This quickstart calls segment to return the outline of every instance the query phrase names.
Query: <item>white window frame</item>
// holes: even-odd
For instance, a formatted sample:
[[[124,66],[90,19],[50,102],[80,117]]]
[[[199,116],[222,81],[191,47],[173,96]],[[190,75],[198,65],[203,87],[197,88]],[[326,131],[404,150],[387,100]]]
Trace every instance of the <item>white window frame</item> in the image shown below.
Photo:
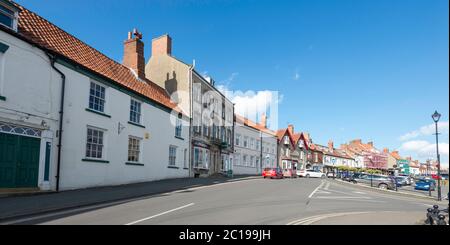
[[[87,109],[88,108],[91,110],[105,114],[107,111],[107,103],[108,99],[107,92],[107,87],[104,85],[99,83],[92,80],[91,80],[89,84],[89,90],[88,105]],[[94,101],[92,104],[93,106],[91,107],[91,102],[90,104],[91,96],[91,87],[93,83],[95,85],[93,86],[98,86],[102,88],[104,88],[104,98],[98,97],[95,94],[93,99],[98,98],[99,100],[103,100],[103,110],[98,110],[94,108],[95,106]]]
[[[143,162],[142,159],[142,138],[137,137],[133,136],[130,135],[128,138],[128,155],[127,162],[134,163],[138,163]],[[130,140],[137,140],[138,142],[138,146],[137,153],[138,151],[137,159],[138,157],[137,161],[134,161],[130,160],[130,151],[137,151],[134,149],[130,149]]]
[[[236,146],[240,146],[241,144],[241,135],[239,134],[236,135],[236,140],[235,144]]]
[[[99,160],[103,160],[107,159],[106,152],[107,147],[106,144],[107,130],[96,127],[91,126],[87,126],[86,129],[86,134],[85,149],[84,153],[85,159]],[[102,132],[102,144],[96,144],[96,146],[101,145],[101,156],[100,158],[96,157],[92,157],[92,147],[90,152],[91,156],[88,156],[88,143],[89,145],[88,138],[88,134],[89,130],[92,130]],[[90,143],[91,145],[94,143]]]
[[[178,147],[173,145],[170,145],[169,148],[169,161],[168,166],[172,167],[176,167],[177,161],[176,163],[177,159],[177,155]],[[172,153],[176,154],[173,157]]]
[[[18,18],[19,14],[17,10],[15,9],[10,8],[12,7],[5,5],[7,4],[2,4],[0,1],[0,5],[10,11],[14,13],[10,14],[12,13],[7,13],[4,11],[3,11],[0,9],[1,14],[5,15],[12,18],[12,26],[8,26],[1,23],[0,24],[1,25],[13,30],[16,32],[17,32],[18,22]]]
[[[182,138],[183,124],[183,123],[181,118],[177,118],[176,120],[175,131],[175,137]]]
[[[142,125],[143,120],[142,119],[142,102],[133,98],[131,98],[130,101],[130,110],[129,121],[136,124]],[[133,111],[132,108],[133,102],[137,105],[139,106],[139,111]],[[132,113],[136,113],[137,119],[137,121],[133,121],[132,118]]]
[[[187,149],[184,149],[183,161],[183,165],[186,170],[188,168],[187,159]]]

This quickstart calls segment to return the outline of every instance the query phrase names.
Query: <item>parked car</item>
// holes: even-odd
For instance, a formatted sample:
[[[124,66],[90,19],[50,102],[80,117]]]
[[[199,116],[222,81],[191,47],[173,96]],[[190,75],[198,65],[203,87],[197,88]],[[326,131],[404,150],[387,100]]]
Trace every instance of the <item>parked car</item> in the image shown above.
[[[448,180],[449,178],[449,174],[441,174],[442,179],[444,180]]]
[[[325,175],[329,178],[335,178],[336,176],[337,175],[333,172],[329,172]]]
[[[407,185],[411,185],[413,181],[413,178],[410,176],[405,174],[401,174],[397,177],[400,177],[405,178],[406,184]]]
[[[297,178],[297,176],[296,171],[295,171],[291,169],[284,169],[283,172],[283,176],[286,178]]]
[[[262,174],[264,178],[268,178],[275,179],[273,178],[280,179],[284,178],[283,171],[282,172],[281,168],[265,168]]]
[[[409,180],[408,181],[408,177],[404,176],[396,176],[395,178],[397,182],[397,185],[398,187],[410,185],[411,184]]]
[[[433,180],[427,180],[423,179],[425,180],[419,180],[415,185],[415,190],[429,191],[431,188],[431,191],[435,191],[436,187],[436,182]]]
[[[432,174],[431,177],[432,179],[437,180],[439,179],[442,180],[442,176],[439,177],[437,174]]]
[[[362,174],[358,174],[360,175],[356,175],[352,176],[350,182],[355,183],[355,184],[360,183],[368,185],[371,185],[378,188],[383,189],[395,190],[396,188],[396,183],[395,179],[387,176],[380,175]]]
[[[318,170],[314,170],[310,169],[311,170],[299,170],[298,169],[297,174],[299,177],[312,178],[326,178],[326,175]]]

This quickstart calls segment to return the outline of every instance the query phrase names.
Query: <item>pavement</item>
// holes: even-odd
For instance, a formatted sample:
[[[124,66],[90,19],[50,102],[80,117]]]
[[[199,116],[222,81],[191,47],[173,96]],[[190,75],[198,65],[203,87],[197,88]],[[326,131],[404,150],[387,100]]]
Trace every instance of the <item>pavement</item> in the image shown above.
[[[333,180],[309,179],[290,179],[274,180],[258,178],[241,178],[231,181],[211,181],[204,185],[192,185],[185,184],[184,188],[156,194],[110,202],[104,202],[94,205],[87,205],[39,214],[24,215],[8,220],[0,221],[0,224],[32,224],[55,225],[289,225],[313,225],[344,224],[415,225],[420,224],[425,217],[427,208],[437,203],[433,200],[413,197],[401,196],[389,192],[383,193],[363,187],[347,185]],[[100,196],[114,191],[110,190],[99,193],[95,192],[84,198],[80,193],[70,199],[75,203],[86,203],[86,199],[92,199],[93,195]],[[4,214],[7,209],[0,198],[0,214]],[[13,204],[15,200],[9,200],[9,210],[16,212]],[[166,181],[189,183],[192,179]],[[24,207],[24,203],[19,202],[18,207]],[[151,184],[147,184],[147,188],[155,188]],[[128,192],[136,188],[127,188]],[[35,196],[30,198],[40,198],[43,196]],[[27,200],[29,206],[33,200]],[[121,193],[126,190],[116,191]],[[44,205],[43,201],[38,205]]]

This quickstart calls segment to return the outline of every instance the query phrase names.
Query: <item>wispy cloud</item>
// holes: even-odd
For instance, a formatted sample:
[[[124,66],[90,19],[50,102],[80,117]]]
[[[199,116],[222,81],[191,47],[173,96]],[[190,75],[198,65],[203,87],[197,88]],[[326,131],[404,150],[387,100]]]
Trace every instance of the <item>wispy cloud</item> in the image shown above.
[[[299,69],[296,69],[293,77],[293,80],[298,81],[300,78],[300,74],[298,70]]]
[[[399,138],[400,141],[404,141],[411,140],[417,138],[421,136],[429,136],[434,134],[435,132],[435,124],[431,124],[422,127],[419,129],[405,134],[400,137]],[[449,121],[443,121],[445,122],[440,122],[438,123],[439,131],[440,133],[449,135]]]
[[[436,157],[436,144],[431,143],[427,141],[421,140],[418,140],[414,141],[410,141],[404,142],[400,148],[400,150],[406,151],[411,153],[415,153],[418,157],[425,158],[431,158]],[[439,145],[440,155],[448,157],[449,155],[449,144],[447,143],[439,143]]]

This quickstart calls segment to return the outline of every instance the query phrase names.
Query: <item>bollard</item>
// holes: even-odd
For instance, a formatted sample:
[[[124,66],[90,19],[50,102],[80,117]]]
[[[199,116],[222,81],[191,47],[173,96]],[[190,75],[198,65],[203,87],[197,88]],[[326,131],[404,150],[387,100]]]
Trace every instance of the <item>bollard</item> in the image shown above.
[[[432,225],[433,225],[434,221],[433,222],[433,218],[432,216],[433,210],[432,208],[428,208],[427,211],[428,211],[426,217],[425,224]]]
[[[445,216],[441,214],[441,215],[438,216],[438,218],[437,225],[447,225],[447,222],[445,220]]]

